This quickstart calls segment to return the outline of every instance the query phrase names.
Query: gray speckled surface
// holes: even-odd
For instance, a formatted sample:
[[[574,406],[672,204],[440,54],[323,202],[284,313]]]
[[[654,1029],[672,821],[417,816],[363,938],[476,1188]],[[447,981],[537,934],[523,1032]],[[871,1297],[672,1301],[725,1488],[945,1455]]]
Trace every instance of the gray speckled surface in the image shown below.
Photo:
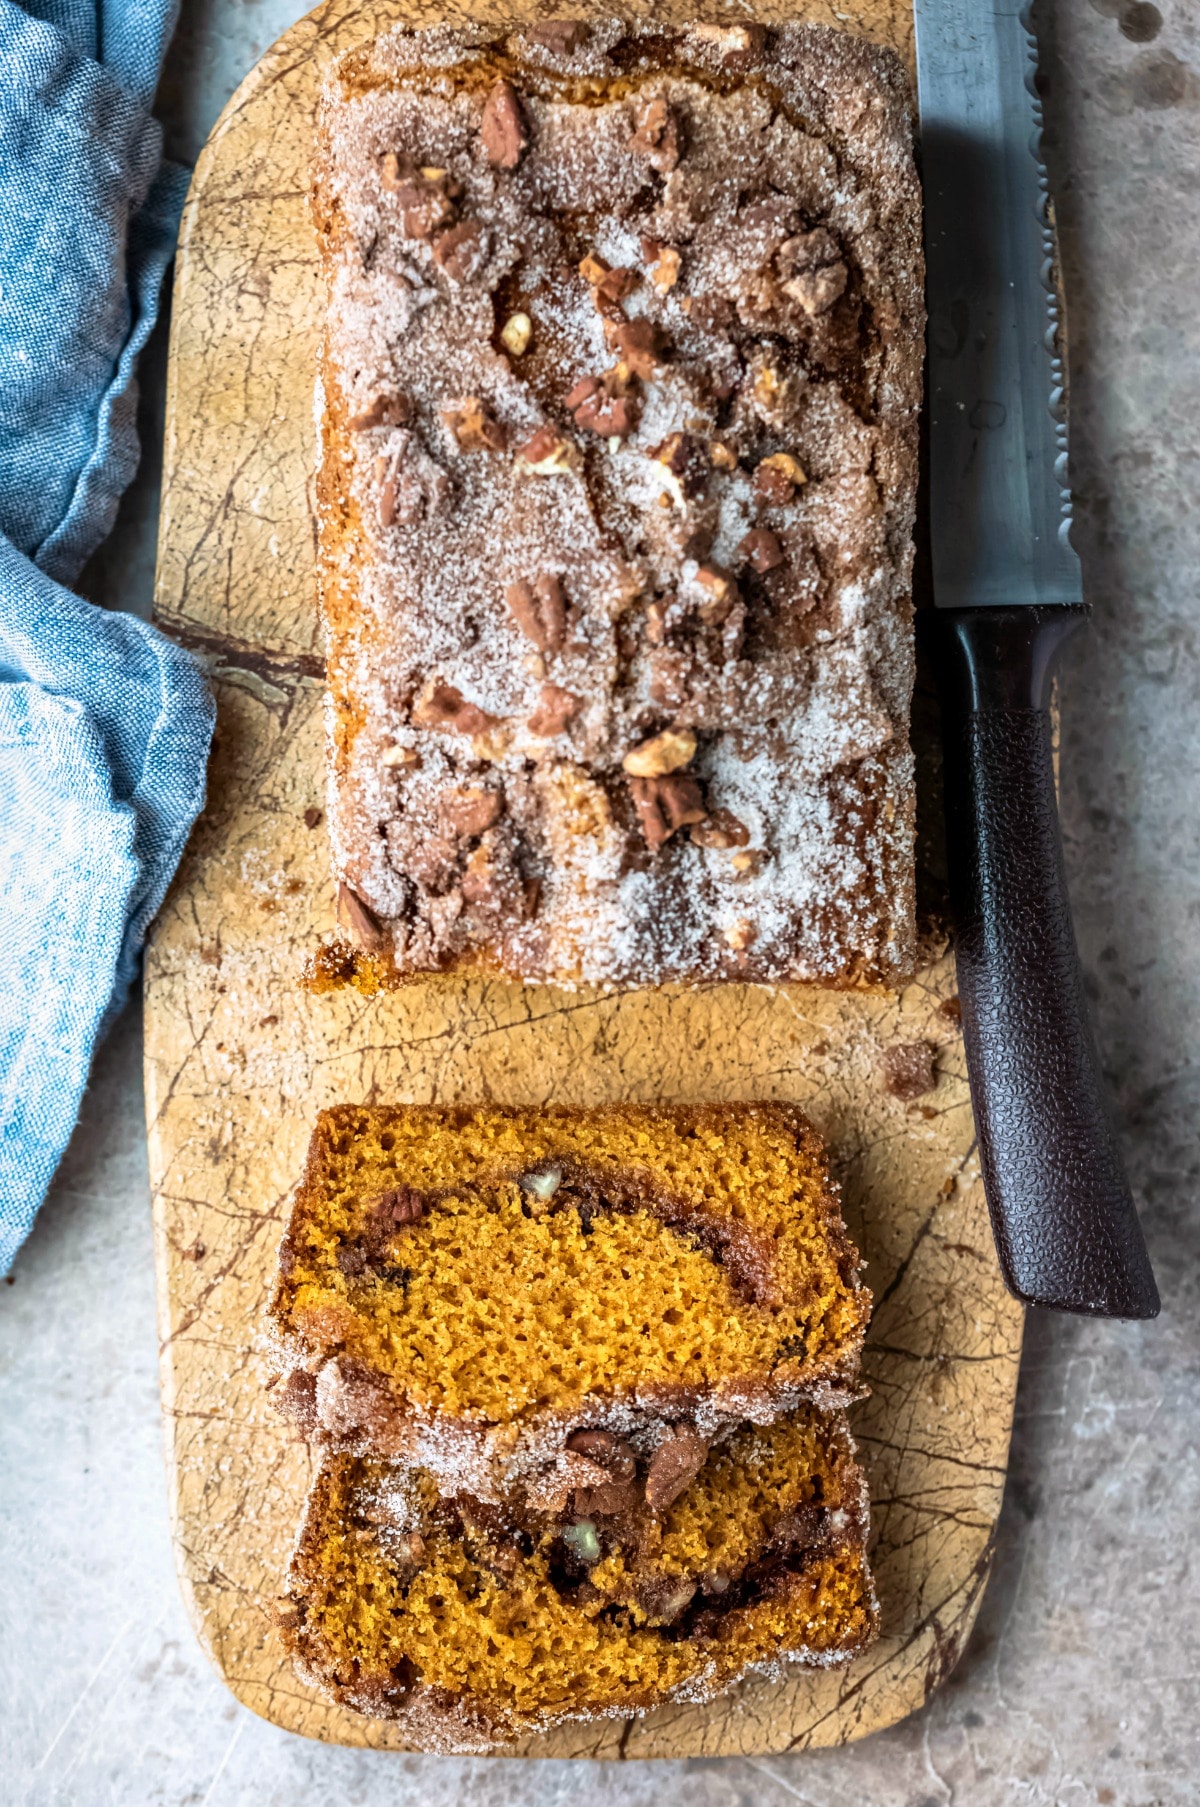
[[[1163,1319],[1145,1327],[1031,1316],[997,1565],[973,1641],[957,1673],[921,1716],[843,1752],[750,1762],[610,1766],[409,1759],[316,1747],[265,1726],[236,1705],[199,1655],[176,1592],[167,1531],[157,1394],[152,1259],[139,1077],[140,1023],[131,1010],[102,1054],[68,1160],[0,1306],[0,1523],[0,1800],[30,1807],[353,1807],[652,1802],[969,1807],[1171,1807],[1200,1800],[1200,1619],[1191,1543],[1200,1514],[1196,1421],[1200,1340],[1196,1034],[1200,924],[1200,651],[1195,592],[1200,573],[1200,313],[1196,302],[1200,217],[1200,9],[1176,0],[1163,17],[1145,0],[1056,0],[1043,15],[1053,165],[1071,300],[1074,448],[1081,545],[1096,624],[1072,653],[1064,683],[1063,807],[1077,920],[1100,1032],[1165,1305]],[[163,91],[174,151],[190,158],[237,79],[294,15],[286,0],[188,0]],[[89,593],[142,608],[148,600],[156,497],[152,457],[112,544],[89,571]],[[162,346],[146,381],[151,422],[161,395]]]

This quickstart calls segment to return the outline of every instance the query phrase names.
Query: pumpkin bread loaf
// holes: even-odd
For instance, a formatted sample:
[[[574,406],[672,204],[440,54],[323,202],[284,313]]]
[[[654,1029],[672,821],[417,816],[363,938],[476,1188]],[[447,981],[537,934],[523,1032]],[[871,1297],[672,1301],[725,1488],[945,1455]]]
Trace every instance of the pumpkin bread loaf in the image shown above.
[[[329,815],[344,934],[315,960],[311,983],[377,989],[416,973],[480,967],[562,985],[723,979],[890,983],[910,969],[914,951],[911,560],[923,340],[920,216],[907,79],[892,52],[818,27],[623,25],[548,22],[501,37],[450,28],[394,35],[342,57],[322,101],[313,204],[329,301],[320,379],[319,561],[329,690]]]

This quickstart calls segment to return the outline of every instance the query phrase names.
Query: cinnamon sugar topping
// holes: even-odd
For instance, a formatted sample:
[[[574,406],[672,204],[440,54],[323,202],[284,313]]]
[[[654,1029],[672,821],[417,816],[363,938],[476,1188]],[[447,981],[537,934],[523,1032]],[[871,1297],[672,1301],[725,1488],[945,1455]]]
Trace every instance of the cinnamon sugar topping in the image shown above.
[[[890,53],[815,27],[634,28],[601,18],[537,22],[492,45],[449,28],[392,35],[337,66],[323,103],[314,203],[330,297],[324,355],[320,538],[333,771],[329,816],[337,877],[378,926],[345,927],[378,983],[488,959],[516,976],[575,984],[719,978],[893,980],[912,962],[911,541],[923,329],[918,204],[905,76]]]

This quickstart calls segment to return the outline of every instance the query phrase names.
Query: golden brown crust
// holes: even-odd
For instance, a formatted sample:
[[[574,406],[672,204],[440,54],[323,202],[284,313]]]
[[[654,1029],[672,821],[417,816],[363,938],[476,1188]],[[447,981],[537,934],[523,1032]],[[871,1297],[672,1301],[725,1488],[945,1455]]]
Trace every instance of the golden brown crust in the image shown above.
[[[332,297],[322,372],[321,574],[330,688],[330,811],[345,938],[315,961],[311,982],[379,989],[417,971],[496,971],[562,983],[805,978],[848,984],[892,982],[912,965],[912,775],[906,728],[912,668],[909,580],[921,350],[919,215],[904,78],[890,54],[815,28],[788,27],[737,49],[697,32],[665,33],[597,21],[575,52],[441,32],[389,39],[344,61],[324,103],[313,207]],[[787,167],[724,216],[708,148],[733,144],[742,116],[763,134],[754,165]],[[555,200],[564,174],[597,190],[587,229]],[[508,83],[518,110],[488,146],[487,108]],[[541,432],[547,472],[561,452],[567,474],[538,476],[520,454]],[[667,766],[626,763],[673,735]]]

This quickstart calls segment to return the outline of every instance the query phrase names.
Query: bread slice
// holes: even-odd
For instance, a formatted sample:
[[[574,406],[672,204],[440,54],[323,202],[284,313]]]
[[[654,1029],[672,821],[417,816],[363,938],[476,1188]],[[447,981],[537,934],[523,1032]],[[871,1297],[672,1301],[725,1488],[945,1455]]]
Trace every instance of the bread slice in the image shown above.
[[[320,1114],[281,1250],[271,1313],[280,1403],[314,1435],[341,1448],[413,1461],[436,1475],[443,1490],[496,1500],[522,1480],[536,1491],[571,1473],[570,1433],[600,1427],[649,1449],[665,1424],[688,1426],[706,1441],[743,1418],[764,1424],[808,1398],[832,1409],[856,1396],[858,1360],[870,1306],[818,1138],[796,1107],[764,1103],[683,1107],[624,1105],[589,1110],[343,1106]]]
[[[315,1481],[290,1574],[280,1629],[301,1673],[337,1702],[372,1716],[399,1720],[422,1749],[473,1752],[571,1718],[637,1714],[670,1700],[704,1701],[752,1669],[777,1674],[789,1663],[832,1665],[848,1661],[875,1636],[877,1613],[866,1555],[867,1493],[843,1416],[806,1409],[765,1429],[746,1426],[710,1452],[697,1474],[652,1508],[646,1468],[610,1437],[605,1453],[616,1494],[598,1501],[596,1488],[575,1493],[555,1511],[441,1496],[435,1476],[377,1459],[329,1455]]]

